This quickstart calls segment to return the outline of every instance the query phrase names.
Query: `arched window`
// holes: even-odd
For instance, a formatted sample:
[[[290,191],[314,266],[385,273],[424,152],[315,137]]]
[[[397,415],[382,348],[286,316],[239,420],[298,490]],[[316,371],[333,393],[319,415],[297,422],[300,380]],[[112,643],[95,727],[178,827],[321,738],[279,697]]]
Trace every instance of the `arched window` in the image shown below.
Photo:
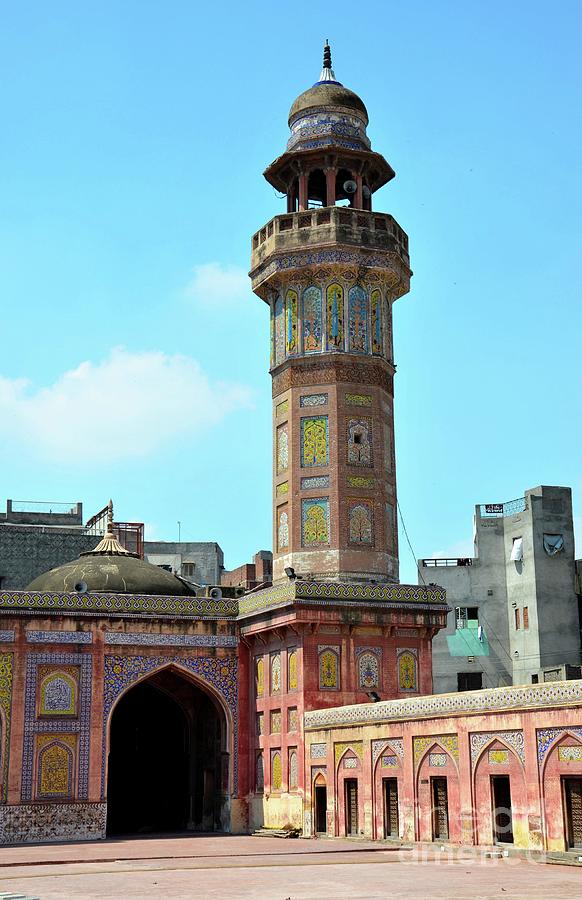
[[[285,357],[285,326],[283,310],[283,300],[281,296],[278,296],[274,305],[274,328],[275,340],[274,344],[275,348],[275,364],[277,365],[284,361]]]
[[[302,545],[306,547],[310,547],[329,543],[329,501],[327,498],[302,500]]]
[[[50,741],[50,736],[42,736],[48,738],[46,745],[39,750],[37,767],[38,773],[38,788],[37,792],[39,797],[50,798],[67,799],[71,797],[72,791],[73,756],[72,750],[63,743],[55,740]]]
[[[335,283],[328,286],[326,291],[327,313],[327,349],[343,350],[344,346],[343,313],[343,289],[340,284]]]
[[[363,288],[357,285],[350,289],[348,297],[348,348],[350,352],[359,353],[368,353],[368,300],[367,295]]]
[[[303,343],[303,348],[305,353],[311,353],[322,351],[323,331],[322,300],[322,295],[321,288],[312,285],[303,292],[302,301]]]
[[[312,208],[326,206],[327,202],[327,188],[326,177],[324,171],[320,169],[316,169],[309,173],[308,182],[308,207]]]
[[[328,416],[320,416],[316,417],[305,417],[301,419],[301,467],[322,466],[327,466],[329,462],[328,421]]]
[[[380,290],[376,289],[371,292],[371,332],[372,354],[382,354],[383,350],[382,325],[382,295]]]
[[[353,173],[349,170],[343,168],[338,171],[336,178],[336,205],[349,206],[353,206],[355,199],[355,190],[354,186],[356,182]]]
[[[349,517],[349,539],[352,544],[363,544],[372,545],[373,539],[372,504],[368,501],[361,501],[350,506]]]
[[[271,791],[281,791],[282,783],[282,767],[281,752],[278,750],[271,752]]]
[[[379,663],[377,655],[371,652],[365,652],[360,654],[358,662],[358,677],[360,689],[368,690],[379,687]]]
[[[347,462],[351,465],[366,466],[372,466],[372,424],[371,419],[363,418],[351,419],[348,422],[348,432],[347,436],[348,442]]]
[[[339,649],[323,648],[319,654],[319,683],[320,689],[327,690],[338,690],[340,686],[339,671]]]
[[[256,792],[261,793],[264,791],[264,757],[262,751],[257,754],[256,761],[256,771],[255,780]]]
[[[297,650],[290,650],[288,653],[288,690],[293,691],[297,690]]]
[[[398,667],[398,681],[400,691],[415,692],[418,690],[417,677],[417,661],[415,652],[411,650],[400,650],[397,655]]]
[[[278,530],[278,549],[281,550],[287,548],[289,544],[289,536],[288,513],[285,511],[279,511]]]
[[[286,351],[288,355],[293,355],[297,353],[298,349],[298,296],[297,291],[293,289],[288,289],[286,296],[285,336]]]
[[[276,653],[271,656],[271,679],[270,690],[271,694],[277,694],[281,692],[281,657],[279,653]]]
[[[39,714],[43,716],[76,716],[77,698],[77,685],[75,679],[66,673],[57,671],[49,674],[41,681],[40,692]]]
[[[257,697],[262,697],[264,693],[264,661],[262,657],[260,657],[256,660],[255,669],[255,691]]]
[[[279,474],[288,468],[288,424],[286,423],[278,427],[277,432],[277,473]]]
[[[289,754],[289,791],[297,790],[298,786],[298,756],[296,750],[292,749]]]

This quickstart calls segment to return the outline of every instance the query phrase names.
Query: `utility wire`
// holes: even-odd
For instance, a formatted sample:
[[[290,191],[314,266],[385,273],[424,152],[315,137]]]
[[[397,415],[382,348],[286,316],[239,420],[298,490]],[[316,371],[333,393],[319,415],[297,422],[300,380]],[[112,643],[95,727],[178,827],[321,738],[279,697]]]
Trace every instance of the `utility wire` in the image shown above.
[[[417,558],[415,554],[408,534],[399,502],[397,497],[396,499],[397,507],[404,533],[409,547],[415,563],[415,566],[424,586],[427,586],[424,577],[420,568],[418,565]]]

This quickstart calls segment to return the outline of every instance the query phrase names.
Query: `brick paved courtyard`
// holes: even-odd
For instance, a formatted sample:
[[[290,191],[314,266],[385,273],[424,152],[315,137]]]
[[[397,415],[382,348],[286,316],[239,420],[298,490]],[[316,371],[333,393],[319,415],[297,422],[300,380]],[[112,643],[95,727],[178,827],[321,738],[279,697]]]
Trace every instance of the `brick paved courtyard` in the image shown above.
[[[429,852],[361,842],[339,841],[275,840],[267,837],[190,836],[8,848],[0,849],[0,891],[19,892],[42,900],[162,897],[166,900],[193,898],[260,898],[264,900],[324,900],[328,898],[443,898],[543,898],[549,900],[582,896],[582,868],[546,864],[518,858],[488,859],[467,852],[454,858],[434,847]]]

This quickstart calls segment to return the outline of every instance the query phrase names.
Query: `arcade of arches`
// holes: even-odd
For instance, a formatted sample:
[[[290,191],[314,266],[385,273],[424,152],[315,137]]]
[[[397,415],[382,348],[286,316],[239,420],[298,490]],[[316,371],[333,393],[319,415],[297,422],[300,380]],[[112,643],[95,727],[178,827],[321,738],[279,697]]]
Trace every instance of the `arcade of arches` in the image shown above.
[[[184,675],[170,668],[156,673],[128,690],[113,709],[110,726],[107,791],[107,831],[108,835],[180,831],[184,829],[207,832],[226,829],[227,802],[223,787],[228,781],[228,754],[224,752],[226,724],[224,714],[210,696]]]

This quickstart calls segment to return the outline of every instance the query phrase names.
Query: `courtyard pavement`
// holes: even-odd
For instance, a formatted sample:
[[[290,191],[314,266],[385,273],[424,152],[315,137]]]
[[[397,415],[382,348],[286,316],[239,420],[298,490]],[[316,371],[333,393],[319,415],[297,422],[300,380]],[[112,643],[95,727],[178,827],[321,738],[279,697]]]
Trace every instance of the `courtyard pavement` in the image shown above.
[[[582,868],[546,864],[516,857],[489,859],[470,850],[440,851],[440,847],[414,848],[360,841],[287,839],[238,836],[199,835],[125,839],[77,844],[54,844],[0,848],[0,892],[12,892],[47,900],[109,900],[160,897],[164,900],[190,900],[194,898],[243,898],[247,900],[345,900],[381,898],[484,900],[491,898],[521,898],[551,900],[582,897]]]

